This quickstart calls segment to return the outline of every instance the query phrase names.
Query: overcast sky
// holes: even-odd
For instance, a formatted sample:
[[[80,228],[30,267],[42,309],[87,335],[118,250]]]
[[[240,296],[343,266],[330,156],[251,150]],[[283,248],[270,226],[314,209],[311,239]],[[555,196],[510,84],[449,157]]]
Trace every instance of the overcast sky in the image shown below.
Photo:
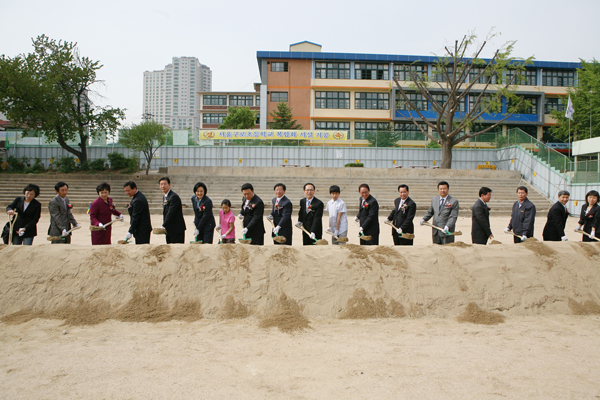
[[[493,28],[502,35],[492,40],[482,56],[489,56],[506,41],[518,40],[513,55],[521,57],[533,56],[539,61],[574,61],[600,58],[600,0],[522,0],[490,1],[459,0],[449,1],[348,0],[344,1],[308,0],[294,2],[280,1],[214,1],[168,0],[126,1],[105,0],[96,2],[58,0],[54,1],[0,0],[2,15],[0,30],[0,53],[12,57],[18,54],[32,52],[31,39],[45,33],[49,37],[78,43],[81,54],[104,64],[98,77],[105,81],[105,87],[99,90],[104,97],[101,104],[128,109],[126,124],[139,123],[143,112],[142,87],[143,71],[163,69],[174,56],[193,56],[213,70],[213,91],[251,91],[259,78],[256,51],[288,51],[290,44],[306,40],[321,44],[323,52],[336,52],[423,55],[441,54],[444,46],[474,30],[482,40]]]

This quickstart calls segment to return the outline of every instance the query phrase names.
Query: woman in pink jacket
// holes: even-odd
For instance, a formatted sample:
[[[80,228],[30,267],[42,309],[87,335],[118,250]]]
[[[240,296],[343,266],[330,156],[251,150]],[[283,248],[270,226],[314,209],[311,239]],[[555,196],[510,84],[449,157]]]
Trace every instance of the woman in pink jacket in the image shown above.
[[[89,214],[91,221],[91,225],[103,227],[111,221],[111,216],[113,215],[118,216],[121,221],[125,221],[123,215],[117,210],[113,204],[112,198],[108,197],[110,193],[110,185],[107,183],[101,183],[96,189],[99,196],[91,205]],[[91,232],[91,237],[92,245],[102,245],[111,244],[111,230],[112,226],[108,225],[104,230]]]

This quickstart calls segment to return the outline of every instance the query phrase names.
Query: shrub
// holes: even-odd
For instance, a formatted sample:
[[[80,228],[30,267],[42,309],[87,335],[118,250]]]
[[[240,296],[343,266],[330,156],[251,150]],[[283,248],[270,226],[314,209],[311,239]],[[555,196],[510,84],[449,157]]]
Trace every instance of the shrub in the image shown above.
[[[441,148],[441,145],[435,141],[430,141],[426,146],[427,148],[431,148],[435,149],[437,148]]]
[[[63,156],[56,160],[55,161],[56,168],[61,172],[64,173],[70,173],[75,171],[77,167],[76,164],[75,158],[71,156]]]
[[[110,164],[110,168],[114,170],[128,168],[129,166],[127,157],[120,153],[112,152],[114,153],[109,153],[107,156]]]
[[[34,163],[32,166],[25,168],[25,173],[38,173],[45,172],[45,168],[41,161],[40,157],[35,157],[34,159]]]
[[[8,164],[12,172],[24,172],[27,167],[29,167],[29,158],[25,156],[18,158],[14,156],[9,156],[7,159]]]
[[[362,163],[347,163],[349,164],[345,164],[344,167],[364,167],[364,164]]]
[[[79,164],[79,170],[84,171],[88,171],[90,170],[90,166],[88,161],[84,161]]]
[[[99,158],[89,162],[89,166],[92,170],[97,171],[104,171],[106,168],[105,164],[106,160],[103,158]]]
[[[139,167],[140,161],[138,157],[132,156],[128,158],[127,159],[127,172],[132,173],[139,171]]]

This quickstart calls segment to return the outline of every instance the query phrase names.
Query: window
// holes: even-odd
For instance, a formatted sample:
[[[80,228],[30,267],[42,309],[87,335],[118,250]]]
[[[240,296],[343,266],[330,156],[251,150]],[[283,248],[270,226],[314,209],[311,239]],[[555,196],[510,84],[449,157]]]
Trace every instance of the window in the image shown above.
[[[256,97],[256,105],[257,107],[260,106],[260,97],[258,94]]]
[[[355,134],[354,138],[358,140],[363,139],[361,140],[366,140],[370,135],[375,134],[379,131],[389,131],[390,127],[388,123],[384,123],[370,122],[363,123],[355,122]]]
[[[229,105],[232,106],[253,106],[253,97],[255,96],[249,95],[230,95],[229,98]]]
[[[448,98],[449,98],[447,94],[433,94],[432,96],[434,100],[438,103],[440,107],[443,107],[444,103],[448,102]],[[455,110],[455,112],[464,112],[465,110],[465,100],[463,99],[464,100],[460,101],[458,110]],[[432,111],[436,111],[432,104],[431,107],[430,107]]]
[[[359,93],[358,91],[355,95],[355,109],[380,109],[384,110],[389,109],[389,93]]]
[[[348,122],[331,122],[327,121],[329,122],[315,122],[315,129],[318,130],[328,130],[345,131],[349,131],[350,129],[350,123]]]
[[[350,63],[328,63],[316,62],[315,78],[320,79],[350,79]]]
[[[202,118],[203,124],[222,124],[224,118],[228,115],[225,113],[204,113]]]
[[[537,114],[538,97],[528,96],[523,96],[523,103],[513,112],[520,114]],[[514,100],[510,100],[508,106],[508,112],[511,112],[514,107],[519,103],[519,98]],[[529,102],[531,104],[522,104],[525,102]]]
[[[423,65],[395,64],[394,67],[394,75],[398,80],[403,81],[412,81],[409,71],[412,71],[418,75],[420,75],[425,79],[427,75],[427,65]]]
[[[489,70],[485,73],[485,67],[472,67],[469,73],[469,82],[473,82],[481,84],[488,84],[486,83],[496,84],[498,80],[497,75]],[[480,76],[478,75],[483,74]]]
[[[573,70],[543,70],[542,75],[542,86],[568,86],[573,87],[575,84],[576,72]]]
[[[488,106],[490,102],[494,101],[494,97],[491,95],[484,95],[481,99],[479,104],[475,112],[479,113],[484,110]],[[491,107],[484,112],[488,113],[498,113],[502,111],[499,102],[490,106]],[[469,103],[470,111],[474,109],[479,95],[475,94],[469,96]]]
[[[423,111],[427,111],[427,102],[424,97],[420,94],[416,93],[407,93],[408,98],[417,109]],[[406,102],[404,98],[400,92],[396,92],[396,110],[411,110],[411,108]]]
[[[507,83],[516,75],[511,84],[516,85],[530,85],[534,86],[537,85],[537,71],[528,69],[523,71],[524,70],[518,71],[518,72],[512,69],[507,69],[506,74]]]
[[[350,92],[315,92],[315,108],[342,109],[350,109]]]
[[[452,66],[438,66],[434,65],[432,68],[432,75],[431,80],[434,82],[446,82],[446,74],[452,79],[454,71],[454,67]],[[458,75],[458,71],[457,71],[457,77]]]
[[[355,63],[355,79],[372,80],[389,80],[389,64],[375,64]]]
[[[271,92],[271,97],[270,101],[273,102],[287,102],[288,100],[288,92]]]
[[[397,132],[401,132],[401,140],[426,140],[425,135],[421,131],[414,123],[410,123],[396,122],[394,125],[394,130]],[[423,124],[418,124],[426,130],[428,128]]]
[[[271,71],[274,72],[288,72],[288,62],[271,62]]]
[[[552,110],[560,111],[564,111],[566,110],[566,106],[565,101],[561,98],[545,98],[545,114],[550,114]]]
[[[225,95],[204,95],[203,98],[203,105],[223,105],[223,106],[227,105],[227,96]]]

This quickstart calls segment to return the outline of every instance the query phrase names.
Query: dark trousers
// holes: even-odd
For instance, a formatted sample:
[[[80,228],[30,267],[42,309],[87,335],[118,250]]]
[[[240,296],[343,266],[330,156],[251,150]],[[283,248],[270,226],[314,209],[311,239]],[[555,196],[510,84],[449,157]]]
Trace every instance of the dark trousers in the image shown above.
[[[393,237],[394,245],[401,246],[412,246],[414,241],[414,240],[410,239],[412,240],[402,238],[396,233],[398,232],[394,232],[392,235]]]
[[[149,244],[150,242],[151,231],[146,232],[148,233],[140,233],[134,236],[136,244],[137,245],[145,244]]]
[[[450,235],[443,235],[445,236],[438,235],[434,235],[436,236],[432,236],[433,240],[433,244],[438,244],[443,245],[449,243],[454,243],[455,239],[454,236]]]
[[[311,239],[310,236],[303,232],[302,233],[303,241],[303,245],[314,245],[316,244],[315,240]],[[318,239],[320,238],[315,238]]]
[[[60,240],[56,241],[52,241],[51,244],[70,244],[71,242],[71,235],[69,235],[64,238]]]
[[[366,246],[379,245],[379,236],[378,234],[376,235],[372,235],[372,239],[369,241],[367,241],[360,239],[360,245]]]
[[[169,244],[174,244],[178,243],[183,244],[185,240],[185,231],[180,233],[174,234],[166,234],[166,243]],[[211,242],[212,244],[212,239]],[[207,242],[202,242],[205,243]]]

